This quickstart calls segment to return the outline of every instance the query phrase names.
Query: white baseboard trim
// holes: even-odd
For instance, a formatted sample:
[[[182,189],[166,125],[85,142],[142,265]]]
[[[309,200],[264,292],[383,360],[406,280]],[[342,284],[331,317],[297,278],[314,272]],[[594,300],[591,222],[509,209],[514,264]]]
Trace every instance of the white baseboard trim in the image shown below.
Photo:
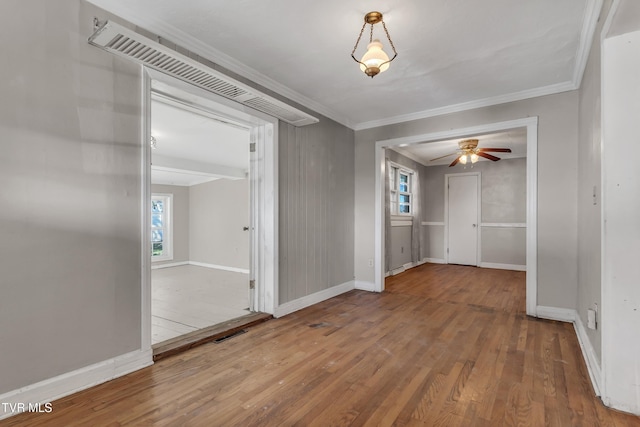
[[[493,263],[481,262],[480,265],[481,268],[487,268],[507,270],[522,271],[526,271],[526,265],[505,264],[499,263]]]
[[[376,292],[376,288],[374,283],[370,282],[360,281],[355,281],[355,289],[372,292]]]
[[[402,266],[394,269],[390,271],[386,272],[385,277],[387,277],[402,273],[412,268],[419,266],[428,262],[431,262],[429,258],[425,258],[420,261],[416,262],[412,262],[406,263]],[[444,263],[444,259],[443,262],[441,263]]]
[[[306,296],[283,304],[275,308],[274,317],[278,318],[302,309],[318,303],[355,289],[355,281],[350,281]]]
[[[180,262],[161,264],[152,264],[151,268],[152,270],[166,268],[179,267],[177,266],[189,265],[189,261],[182,261],[184,262]]]
[[[550,320],[562,321],[571,323],[575,322],[577,315],[576,311],[573,309],[562,308],[545,306],[537,306],[536,311],[537,317]]]
[[[202,267],[222,270],[248,274],[250,273],[249,269],[245,269],[236,267],[232,267],[193,261],[182,261],[184,262],[168,263],[166,264],[152,265],[151,270],[175,267],[186,265],[192,265]]]
[[[105,382],[143,368],[153,364],[152,349],[140,350],[132,352],[76,370],[0,395],[0,402],[14,405],[18,403],[30,404],[44,404]],[[8,405],[1,405],[0,410],[0,420],[17,414],[19,412],[11,412]]]
[[[602,374],[600,362],[590,341],[583,324],[576,310],[572,309],[560,308],[544,306],[537,306],[536,311],[537,317],[547,319],[573,323],[582,354],[585,361],[591,382],[596,395],[601,397],[601,390]]]
[[[579,315],[576,314],[574,323],[574,327],[588,371],[596,396],[601,396],[601,383],[602,375],[600,362],[594,348],[593,347],[582,322]]]
[[[212,264],[206,263],[197,262],[193,261],[189,261],[188,264],[191,265],[208,268],[217,269],[247,274],[251,273],[250,272],[250,270],[236,267],[232,267]]]
[[[437,264],[445,264],[445,260],[440,258],[424,258],[424,262],[432,263]]]
[[[392,270],[389,272],[389,276],[393,276],[404,272],[406,271],[406,268],[403,266],[396,268]]]

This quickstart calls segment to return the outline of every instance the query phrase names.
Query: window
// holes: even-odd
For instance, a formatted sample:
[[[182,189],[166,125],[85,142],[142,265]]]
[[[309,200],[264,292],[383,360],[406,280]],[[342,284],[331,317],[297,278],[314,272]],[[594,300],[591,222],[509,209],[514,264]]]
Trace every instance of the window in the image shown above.
[[[173,259],[172,252],[172,229],[171,225],[172,219],[172,212],[171,208],[172,202],[172,194],[153,194],[151,202],[151,257],[152,261],[164,261]]]
[[[389,170],[390,205],[390,214],[395,215],[410,215],[412,212],[411,205],[413,198],[411,191],[412,185],[411,181],[413,176],[413,171],[400,167],[399,165],[391,164]]]

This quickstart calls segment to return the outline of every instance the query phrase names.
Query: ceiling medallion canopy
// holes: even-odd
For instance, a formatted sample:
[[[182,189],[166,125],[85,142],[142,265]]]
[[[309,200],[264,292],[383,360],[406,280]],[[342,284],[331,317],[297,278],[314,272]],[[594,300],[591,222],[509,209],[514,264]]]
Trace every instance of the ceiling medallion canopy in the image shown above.
[[[368,76],[373,78],[376,75],[389,69],[389,63],[397,57],[397,52],[384,22],[382,13],[374,11],[366,14],[364,18],[364,22],[354,47],[352,51],[351,56],[354,60],[359,63],[362,71]],[[383,46],[379,39],[373,39],[374,24],[381,23],[389,43],[394,54],[391,60],[383,48]],[[367,47],[367,51],[359,61],[355,56],[355,52],[357,48],[364,31],[367,24],[370,24],[370,32],[369,43]]]

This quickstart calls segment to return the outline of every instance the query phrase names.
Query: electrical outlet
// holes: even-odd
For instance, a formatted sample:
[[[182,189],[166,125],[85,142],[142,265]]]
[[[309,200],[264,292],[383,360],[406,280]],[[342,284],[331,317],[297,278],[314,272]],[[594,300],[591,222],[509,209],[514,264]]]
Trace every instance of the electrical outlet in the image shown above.
[[[374,261],[371,257],[370,259],[369,257],[368,262],[369,267],[373,267],[374,265]]]
[[[596,312],[594,309],[588,309],[587,314],[587,326],[588,328],[593,330],[597,329],[597,325]]]

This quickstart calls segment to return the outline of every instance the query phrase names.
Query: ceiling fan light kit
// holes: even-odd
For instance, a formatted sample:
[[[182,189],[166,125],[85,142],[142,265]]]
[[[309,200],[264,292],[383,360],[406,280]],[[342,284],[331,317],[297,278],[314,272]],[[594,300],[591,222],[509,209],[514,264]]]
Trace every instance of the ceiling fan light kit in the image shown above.
[[[482,157],[492,161],[498,161],[500,158],[488,153],[493,152],[511,153],[511,149],[507,148],[478,148],[479,139],[466,139],[458,142],[459,151],[430,160],[433,161],[454,155],[458,155],[448,167],[452,167],[459,163],[465,165],[468,163],[474,164]]]
[[[385,71],[389,68],[389,63],[397,57],[397,52],[384,22],[382,13],[374,11],[366,14],[364,18],[364,22],[354,47],[352,51],[351,56],[356,62],[360,64],[360,69],[368,76],[372,78],[378,74]],[[373,39],[374,24],[381,23],[387,38],[394,54],[391,59],[383,49],[383,46],[379,39]],[[360,61],[355,57],[355,53],[367,24],[370,24],[370,35],[366,53],[362,57]]]
[[[475,163],[479,160],[479,156],[477,154],[473,153],[471,154],[465,154],[461,155],[459,159],[460,163],[465,164],[469,162],[473,164]]]

